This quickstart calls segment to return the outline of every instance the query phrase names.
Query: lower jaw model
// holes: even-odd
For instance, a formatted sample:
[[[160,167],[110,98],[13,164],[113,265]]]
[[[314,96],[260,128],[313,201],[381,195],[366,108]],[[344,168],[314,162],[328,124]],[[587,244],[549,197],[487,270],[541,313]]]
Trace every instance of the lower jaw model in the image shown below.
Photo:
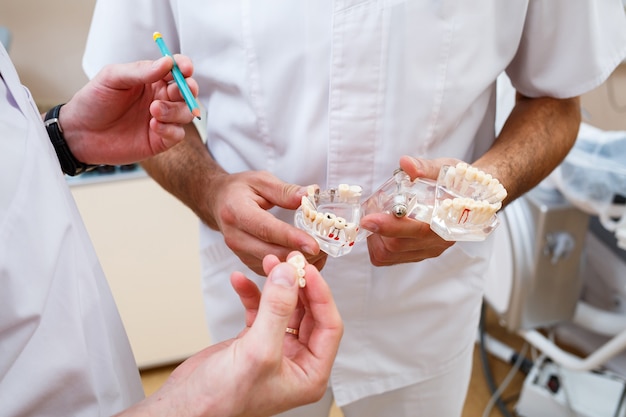
[[[301,205],[296,214],[296,226],[308,232],[318,241],[322,250],[333,256],[341,256],[349,252],[357,240],[362,237],[361,229],[358,224],[361,217],[360,199],[362,191],[360,186],[350,186],[342,183],[337,189],[332,188],[323,192],[316,186],[309,187],[307,195],[302,197]]]
[[[412,181],[402,170],[398,170],[361,204],[362,190],[360,186],[341,184],[337,187],[322,191],[316,186],[309,187],[307,195],[302,197],[301,205],[295,215],[295,225],[308,233],[317,240],[322,250],[334,257],[342,256],[350,252],[355,243],[366,237],[371,233],[359,227],[360,219],[366,215],[379,212],[392,214],[396,217],[405,217],[430,224],[431,228],[445,240],[456,241],[482,241],[496,228],[499,223],[496,213],[502,206],[502,202],[507,194],[501,183],[490,175],[461,161],[457,166],[443,166],[437,181],[419,178]]]

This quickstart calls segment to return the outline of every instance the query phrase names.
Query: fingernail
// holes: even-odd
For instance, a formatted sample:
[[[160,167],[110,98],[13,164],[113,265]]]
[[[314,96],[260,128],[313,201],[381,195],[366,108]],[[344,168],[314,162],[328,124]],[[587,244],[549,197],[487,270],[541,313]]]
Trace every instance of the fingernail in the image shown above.
[[[292,266],[284,264],[279,264],[272,270],[269,277],[272,282],[278,285],[286,288],[290,288],[294,286],[296,281],[296,277],[295,270]]]
[[[412,163],[413,161],[414,167],[418,170],[422,170],[424,167],[422,163],[419,159],[415,158],[412,158]]]
[[[156,68],[160,66],[162,61],[167,57],[161,57],[152,62],[152,68]]]
[[[317,254],[316,250],[312,247],[307,245],[305,245],[301,247],[301,251],[309,255],[317,255]]]
[[[373,233],[378,233],[378,231],[379,229],[377,224],[372,222],[365,221],[361,221],[361,224],[360,224],[362,228],[368,230]]]
[[[306,187],[300,187],[300,188],[296,193],[297,196],[299,197],[306,196],[308,193],[308,187],[304,186]]]

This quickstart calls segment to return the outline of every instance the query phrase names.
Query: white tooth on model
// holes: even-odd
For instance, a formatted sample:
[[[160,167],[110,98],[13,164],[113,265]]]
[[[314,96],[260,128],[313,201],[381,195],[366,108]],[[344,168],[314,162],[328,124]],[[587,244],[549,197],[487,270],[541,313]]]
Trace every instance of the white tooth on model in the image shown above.
[[[462,177],[461,182],[457,188],[461,194],[467,194],[469,188],[476,180],[476,176],[478,172],[477,168],[470,166],[469,165],[466,171],[465,170],[465,175]]]
[[[455,169],[456,173],[455,182],[455,188],[458,189],[464,180],[466,172],[469,167],[470,166],[466,163],[464,162],[460,162],[456,165]]]
[[[502,206],[502,202],[490,203],[484,200],[474,200],[470,198],[460,198],[446,199],[441,202],[438,210],[440,218],[446,218],[453,219],[458,224],[463,224],[468,223],[478,225],[488,222],[493,216]]]
[[[328,237],[335,240],[340,240],[340,236],[341,230],[345,228],[346,222],[347,221],[343,218],[338,216],[334,219],[334,223],[331,228],[329,234],[328,232]]]
[[[339,184],[338,189],[339,201],[342,202],[346,202],[349,200],[350,196],[350,186],[347,184]]]
[[[493,199],[489,199],[491,200],[490,202],[492,203],[501,202],[506,198],[507,194],[506,190],[502,184],[499,184],[499,186],[497,190]]]
[[[465,173],[465,179],[469,181],[474,181],[476,180],[476,176],[478,172],[478,169],[472,166],[468,166],[468,167]]]
[[[444,185],[449,189],[455,189],[456,185],[456,178],[457,172],[455,167],[451,166],[447,169],[444,179]]]
[[[493,178],[492,175],[491,175],[487,173],[483,173],[484,175],[483,180],[481,184],[482,185],[486,187],[488,187],[488,186]]]
[[[358,185],[353,185],[349,187],[351,192],[354,196],[360,196],[362,192],[362,187]]]
[[[319,236],[332,239],[343,245],[353,245],[358,234],[359,229],[358,224],[348,222],[345,218],[337,216],[331,212],[319,212],[317,209],[320,198],[344,204],[359,204],[362,192],[362,188],[359,186],[345,184],[341,184],[335,189],[331,189],[321,192],[318,186],[312,185],[307,187],[307,195],[302,197],[300,208],[304,224],[310,233],[313,233]]]
[[[321,225],[322,221],[324,218],[324,214],[320,212],[316,212],[316,215],[314,220],[313,221],[315,227],[318,232],[319,232]]]
[[[466,207],[462,209],[459,207],[460,201],[452,201],[441,206],[447,210],[452,210],[459,215],[463,214],[459,210],[475,210],[479,209],[480,213],[472,213],[470,218],[479,219],[485,218],[489,221],[493,207],[488,208],[486,213],[483,216],[481,206],[474,203],[481,201],[492,204],[500,203],[499,208],[507,194],[503,185],[495,178],[491,175],[483,171],[464,162],[459,162],[456,166],[448,168],[443,179],[443,185],[452,191],[463,196],[463,198],[468,198],[474,202],[463,200]]]
[[[357,224],[349,222],[345,226],[344,230],[344,234],[346,239],[346,242],[351,245],[353,244],[356,238],[359,229]]]
[[[331,228],[334,226],[336,217],[334,214],[330,213],[325,213],[322,218],[322,219],[319,231],[321,235],[327,236],[330,232]]]
[[[470,165],[464,162],[459,162],[458,164],[457,162],[456,168],[459,174],[459,175],[464,176],[466,171],[469,167]]]
[[[301,200],[301,205],[303,217],[310,223],[314,220],[316,213],[315,209],[313,204],[308,197],[304,196],[303,196]]]
[[[482,185],[485,179],[486,174],[482,171],[481,170],[477,170],[475,174],[475,176],[474,181],[475,181]]]

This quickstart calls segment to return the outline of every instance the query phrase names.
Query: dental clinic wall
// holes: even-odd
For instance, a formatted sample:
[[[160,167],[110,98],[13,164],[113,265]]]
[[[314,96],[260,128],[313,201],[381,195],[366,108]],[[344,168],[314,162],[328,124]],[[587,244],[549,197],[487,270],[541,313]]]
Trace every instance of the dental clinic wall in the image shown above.
[[[0,24],[9,28],[12,34],[11,56],[20,74],[22,81],[30,90],[42,110],[67,100],[88,80],[82,71],[81,60],[95,0],[67,0],[53,2],[38,0],[0,0]],[[605,130],[626,130],[626,64],[622,64],[614,73],[608,81],[597,89],[583,96],[584,121]]]
[[[66,101],[88,80],[82,71],[81,60],[95,0],[72,0],[54,1],[32,0],[0,0],[0,25],[7,27],[11,31],[12,37],[10,55],[19,72],[22,83],[28,87],[40,108],[46,108]]]

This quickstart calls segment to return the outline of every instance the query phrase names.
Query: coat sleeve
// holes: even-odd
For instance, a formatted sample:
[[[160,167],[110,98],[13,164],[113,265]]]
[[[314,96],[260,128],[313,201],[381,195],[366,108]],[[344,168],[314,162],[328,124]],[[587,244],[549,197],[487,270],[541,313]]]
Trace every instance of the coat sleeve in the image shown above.
[[[594,88],[604,82],[626,55],[626,19],[623,3],[619,0],[603,0],[599,1],[579,0],[530,0],[524,30],[518,51],[506,71],[514,87],[521,93],[530,97],[549,96],[559,98],[567,98],[577,96]]]

